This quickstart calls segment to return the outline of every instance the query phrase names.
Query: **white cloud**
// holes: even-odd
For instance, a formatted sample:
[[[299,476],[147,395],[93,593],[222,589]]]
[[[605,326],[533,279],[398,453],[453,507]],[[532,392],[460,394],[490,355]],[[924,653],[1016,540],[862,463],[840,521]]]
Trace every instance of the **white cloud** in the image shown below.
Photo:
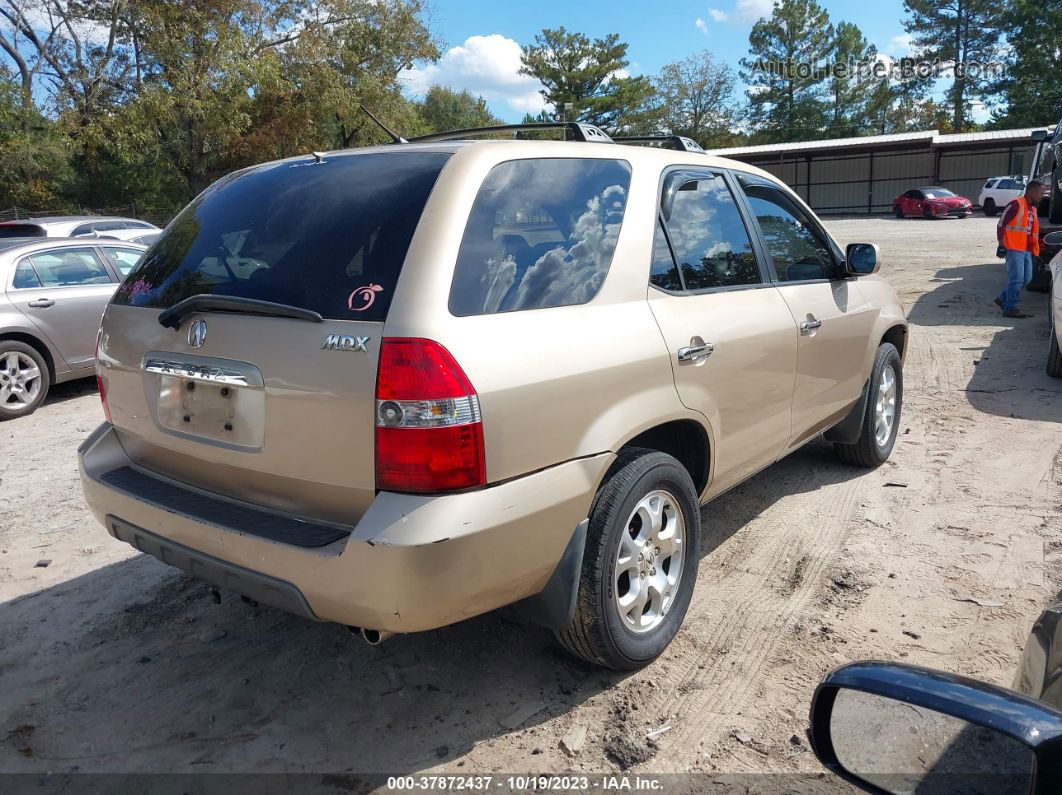
[[[722,23],[728,21],[729,15],[725,12],[715,8],[709,8],[708,12],[711,18],[716,22]]]
[[[746,23],[754,23],[764,17],[771,17],[773,10],[773,0],[737,0],[734,11],[737,18]]]
[[[708,27],[706,21],[700,17],[697,17],[695,21],[695,27],[703,33],[708,34]]]
[[[439,62],[402,71],[399,76],[410,94],[422,96],[433,83],[459,90],[465,89],[494,103],[504,102],[513,114],[521,116],[528,112],[538,114],[546,105],[539,91],[541,84],[532,77],[520,74],[520,47],[517,42],[499,34],[470,36],[462,45],[453,47],[445,52]]]
[[[971,116],[974,121],[978,123],[985,123],[991,118],[991,110],[983,101],[977,100],[971,101]]]
[[[893,37],[890,41],[888,47],[890,53],[899,56],[904,56],[912,54],[913,48],[913,34],[905,33]]]

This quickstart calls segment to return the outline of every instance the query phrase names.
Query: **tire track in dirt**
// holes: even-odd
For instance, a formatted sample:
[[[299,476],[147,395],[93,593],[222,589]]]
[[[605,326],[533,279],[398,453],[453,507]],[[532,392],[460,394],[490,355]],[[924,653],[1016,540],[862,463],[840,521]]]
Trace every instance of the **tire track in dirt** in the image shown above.
[[[835,488],[821,490],[799,504],[791,496],[770,527],[745,534],[734,554],[748,557],[744,576],[724,576],[695,597],[693,624],[715,612],[714,628],[707,638],[699,639],[698,646],[727,649],[727,654],[706,663],[696,648],[684,650],[678,687],[665,689],[665,697],[651,707],[676,717],[682,725],[668,736],[662,756],[653,765],[682,766],[682,757],[703,738],[717,738],[725,723],[750,705],[781,645],[794,644],[790,628],[803,613],[808,600],[821,588],[821,573],[844,545],[858,488],[854,479]],[[803,575],[789,597],[779,595],[770,585],[788,580],[798,562],[803,562]],[[799,656],[800,650],[788,648],[785,653]],[[799,517],[816,517],[814,522],[801,521]],[[760,578],[747,573],[762,570]],[[719,569],[709,566],[705,576]],[[731,664],[736,656],[744,665]]]

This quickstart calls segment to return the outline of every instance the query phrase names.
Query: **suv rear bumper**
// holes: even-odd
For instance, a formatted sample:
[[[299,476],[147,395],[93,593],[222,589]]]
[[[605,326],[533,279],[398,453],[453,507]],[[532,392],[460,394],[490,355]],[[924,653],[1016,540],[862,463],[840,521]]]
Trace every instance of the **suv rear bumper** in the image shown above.
[[[614,456],[608,453],[572,461],[477,491],[433,497],[381,492],[348,535],[320,546],[295,545],[222,524],[224,516],[241,516],[239,510],[210,520],[198,507],[193,511],[154,501],[151,489],[140,493],[114,487],[115,479],[105,475],[130,467],[172,488],[186,489],[189,506],[199,506],[209,495],[154,474],[137,470],[124,451],[112,426],[103,423],[78,449],[85,498],[97,519],[118,539],[204,580],[300,615],[359,627],[400,632],[427,630],[459,621],[539,593],[549,580],[578,524],[586,517],[599,482]]]

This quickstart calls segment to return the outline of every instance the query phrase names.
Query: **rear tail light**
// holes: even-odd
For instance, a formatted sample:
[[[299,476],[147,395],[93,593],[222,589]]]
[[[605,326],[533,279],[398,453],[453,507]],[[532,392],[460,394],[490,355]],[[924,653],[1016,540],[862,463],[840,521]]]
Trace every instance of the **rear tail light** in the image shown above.
[[[406,492],[436,492],[471,488],[485,485],[484,443],[478,396],[465,374],[447,350],[434,341],[414,338],[385,338],[382,342],[376,389],[376,420],[375,441],[376,487],[382,490]]]
[[[96,364],[96,377],[98,389],[102,405],[103,412],[105,419],[108,423],[112,422],[110,410],[107,400],[106,387],[100,372],[99,357],[99,353],[102,334],[102,324],[97,334],[95,354]]]

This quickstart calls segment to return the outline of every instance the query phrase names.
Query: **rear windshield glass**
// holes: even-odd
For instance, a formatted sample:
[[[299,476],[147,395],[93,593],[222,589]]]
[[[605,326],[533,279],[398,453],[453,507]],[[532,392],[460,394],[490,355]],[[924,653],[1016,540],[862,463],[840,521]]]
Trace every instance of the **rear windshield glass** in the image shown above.
[[[275,302],[313,310],[330,319],[383,321],[413,234],[430,193],[450,154],[387,152],[326,157],[319,164],[312,159],[264,165],[222,180],[183,209],[115,293],[114,303],[165,309],[195,294],[235,296]]]
[[[625,209],[632,171],[624,161],[597,159],[526,159],[497,164],[486,177],[474,203],[460,247],[449,300],[450,313],[459,316],[485,314],[587,303],[597,294],[610,267]]]
[[[16,238],[39,237],[45,237],[46,233],[45,229],[39,225],[29,224],[0,224],[0,238]]]

